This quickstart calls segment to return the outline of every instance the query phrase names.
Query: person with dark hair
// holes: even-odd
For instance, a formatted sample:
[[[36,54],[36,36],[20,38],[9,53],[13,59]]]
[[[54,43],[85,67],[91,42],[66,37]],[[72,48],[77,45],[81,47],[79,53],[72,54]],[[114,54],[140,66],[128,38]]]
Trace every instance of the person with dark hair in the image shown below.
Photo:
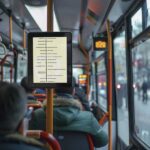
[[[97,120],[97,121],[101,121],[100,120],[103,116],[103,114],[100,108],[96,102],[94,100],[91,104],[91,108],[90,106],[91,110],[91,111]]]
[[[144,80],[142,85],[142,89],[143,93],[142,91],[143,98],[143,102],[147,102],[148,98],[147,89],[148,91],[148,85],[147,81]]]
[[[27,77],[23,77],[20,84],[21,84],[21,85],[25,90],[27,93],[31,93],[35,90],[29,86],[28,83],[28,78]]]
[[[28,79],[29,78],[26,77],[22,78],[20,85],[23,87],[27,94],[27,96],[28,102],[26,103],[30,104],[34,103],[38,104],[42,104],[41,103],[37,101],[37,100],[33,95],[33,93],[34,89],[29,86],[28,83]]]
[[[54,134],[56,130],[57,131],[78,131],[88,133],[91,135],[95,147],[101,147],[106,145],[107,143],[108,138],[106,133],[103,130],[96,119],[91,112],[87,111],[82,111],[83,108],[81,102],[76,99],[74,99],[73,93],[75,92],[74,89],[74,87],[65,87],[61,88],[55,89],[56,95],[54,98]],[[46,123],[45,125],[46,120],[46,116],[45,109],[46,111],[46,106],[43,108],[41,108],[34,111],[30,124],[30,129],[39,130],[46,130]]]
[[[0,82],[0,149],[3,150],[14,150],[18,149],[23,150],[43,150],[45,149],[42,144],[37,141],[33,139],[27,138],[23,136],[26,132],[25,131],[25,124],[27,124],[27,119],[24,118],[27,110],[26,107],[27,97],[25,92],[23,88],[20,86],[16,84],[11,84],[4,82]]]
[[[86,95],[81,87],[80,89],[79,87],[76,83],[76,81],[75,77],[73,77],[72,82],[72,83],[75,88],[75,92],[74,97],[75,99],[79,99],[82,104],[84,108],[84,110],[89,111],[90,111],[90,108],[89,103],[86,97]]]

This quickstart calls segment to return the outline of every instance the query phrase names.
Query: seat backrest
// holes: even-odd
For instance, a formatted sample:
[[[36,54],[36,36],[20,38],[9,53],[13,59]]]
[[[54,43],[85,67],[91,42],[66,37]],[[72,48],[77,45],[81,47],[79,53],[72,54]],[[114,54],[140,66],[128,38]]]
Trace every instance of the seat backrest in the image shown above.
[[[60,144],[58,142],[53,135],[50,134],[46,132],[38,130],[28,130],[27,132],[27,136],[30,137],[42,140],[42,142],[47,142],[52,149],[55,150],[61,150]]]
[[[85,133],[81,132],[73,131],[54,131],[54,135],[57,140],[58,140],[60,145],[61,145],[62,150],[94,150],[94,148],[91,138],[90,140],[90,136]]]

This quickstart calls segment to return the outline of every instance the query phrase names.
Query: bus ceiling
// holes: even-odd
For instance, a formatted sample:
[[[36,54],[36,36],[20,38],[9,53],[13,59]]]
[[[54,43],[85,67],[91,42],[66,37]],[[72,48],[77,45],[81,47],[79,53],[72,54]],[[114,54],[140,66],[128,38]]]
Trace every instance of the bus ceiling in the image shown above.
[[[54,9],[60,30],[61,31],[63,31],[72,32],[73,38],[73,44],[74,44],[78,45],[82,43],[83,47],[87,50],[91,50],[90,49],[92,45],[92,37],[96,35],[96,33],[103,32],[104,32],[105,28],[105,21],[108,17],[112,23],[113,22],[121,16],[118,16],[125,12],[127,7],[123,7],[124,5],[128,6],[129,5],[134,1],[132,0],[81,0],[54,0]],[[13,40],[18,42],[18,40],[21,45],[22,42],[23,24],[25,24],[26,30],[28,32],[36,32],[41,31],[41,30],[38,25],[32,17],[25,5],[33,6],[37,7],[42,6],[46,6],[46,0],[31,0],[33,1],[27,0],[20,1],[16,0],[0,0],[0,8],[1,13],[0,17],[1,21],[1,25],[0,32],[5,33],[7,37],[9,37],[8,28],[5,27],[8,26],[9,22],[9,16],[10,12],[12,12],[13,20]]]

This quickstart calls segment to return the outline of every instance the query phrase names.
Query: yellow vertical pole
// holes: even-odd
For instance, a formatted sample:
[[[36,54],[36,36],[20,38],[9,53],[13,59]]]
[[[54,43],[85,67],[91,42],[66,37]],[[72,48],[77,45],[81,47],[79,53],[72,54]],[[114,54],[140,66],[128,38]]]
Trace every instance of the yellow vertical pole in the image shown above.
[[[49,133],[53,134],[53,89],[47,89],[47,102],[46,117],[46,131]],[[53,30],[53,0],[47,0],[47,31],[52,32]]]
[[[108,150],[112,150],[112,96],[113,98],[112,93],[112,39],[110,31],[110,23],[108,19],[107,22],[107,28],[108,44],[108,104],[109,108],[108,106],[109,121],[108,132],[109,130],[109,139]]]

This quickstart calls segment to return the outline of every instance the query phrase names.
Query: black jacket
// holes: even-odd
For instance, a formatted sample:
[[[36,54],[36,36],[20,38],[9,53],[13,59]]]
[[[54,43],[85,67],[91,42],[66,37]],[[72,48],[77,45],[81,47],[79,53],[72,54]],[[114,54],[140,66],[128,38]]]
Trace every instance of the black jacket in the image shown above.
[[[73,96],[77,99],[79,99],[83,106],[86,111],[90,111],[90,108],[89,103],[86,97],[86,95],[82,89],[78,87],[75,87],[75,96]]]
[[[31,138],[27,138],[21,135],[17,134],[0,134],[0,150],[48,150],[43,146],[44,145],[35,140]]]

